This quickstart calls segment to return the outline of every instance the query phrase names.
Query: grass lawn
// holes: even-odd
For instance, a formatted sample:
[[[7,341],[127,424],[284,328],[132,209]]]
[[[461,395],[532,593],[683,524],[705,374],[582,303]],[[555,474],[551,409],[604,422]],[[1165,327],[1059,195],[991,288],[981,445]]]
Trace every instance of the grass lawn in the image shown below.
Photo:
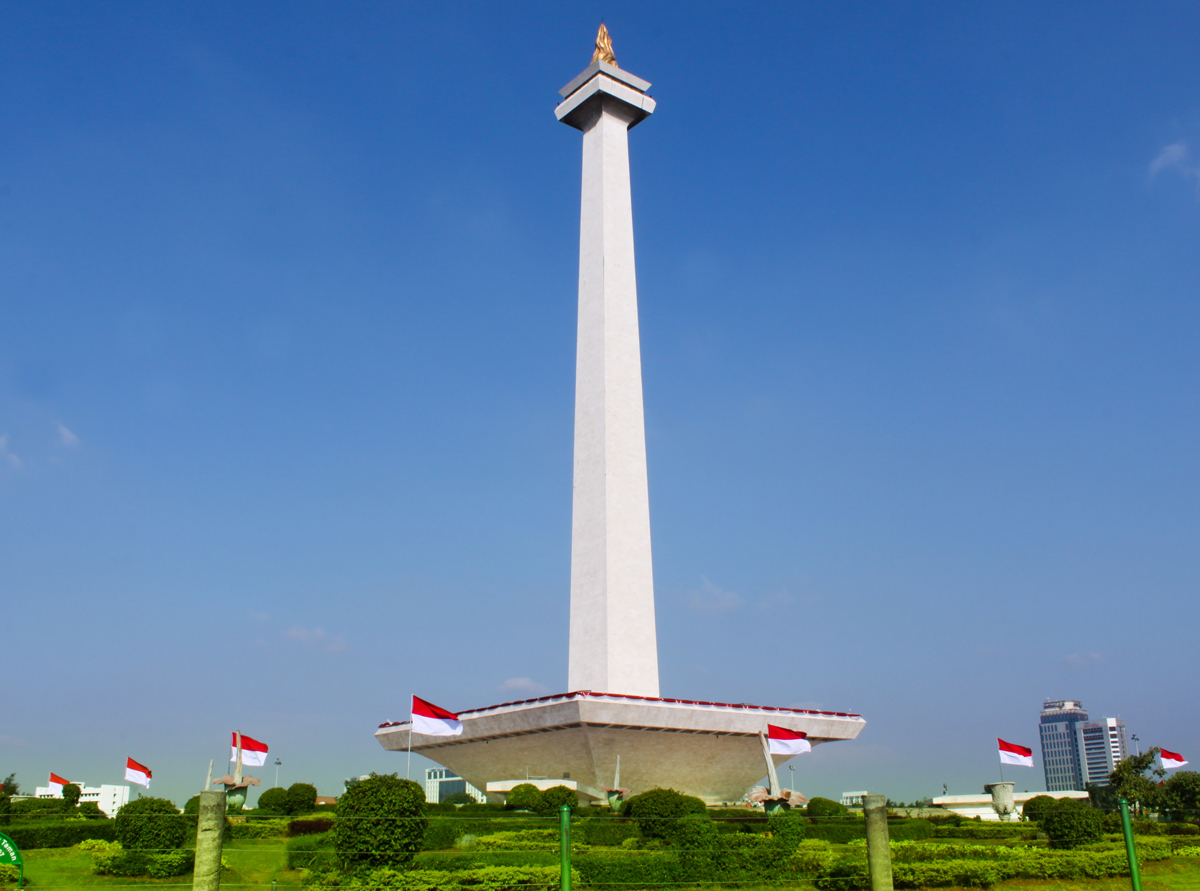
[[[157,879],[93,875],[91,854],[74,848],[34,849],[24,853],[26,883],[34,888],[59,888],[102,887],[113,888],[142,886],[159,887],[191,887],[193,877],[189,874],[167,879]],[[228,868],[222,875],[222,884],[244,888],[260,887],[269,889],[275,880],[278,887],[299,887],[300,881],[299,872],[284,869],[286,839],[246,839],[227,842],[224,848],[224,858]]]

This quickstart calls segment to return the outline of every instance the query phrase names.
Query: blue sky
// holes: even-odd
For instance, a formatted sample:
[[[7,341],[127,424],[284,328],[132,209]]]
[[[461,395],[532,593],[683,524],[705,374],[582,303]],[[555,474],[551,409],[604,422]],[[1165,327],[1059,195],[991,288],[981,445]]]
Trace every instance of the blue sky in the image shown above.
[[[236,727],[271,744],[284,783],[307,781],[334,795],[346,776],[405,768],[371,736],[379,722],[405,718],[410,692],[461,710],[565,687],[580,135],[553,119],[558,89],[586,65],[603,16],[622,67],[653,82],[658,111],[630,135],[663,695],[862,712],[869,724],[857,742],[824,746],[795,762],[807,795],[868,788],[898,799],[976,790],[995,777],[995,736],[1033,746],[1042,698],[1080,698],[1095,717],[1121,715],[1141,740],[1200,758],[1200,725],[1190,703],[1198,616],[1200,237],[1200,14],[1194,4],[601,4],[47,3],[6,5],[0,22],[0,599],[6,636],[0,767],[32,790],[51,771],[90,783],[118,781],[127,754],[155,770],[155,792],[183,801]],[[1018,789],[1043,788],[1039,768],[1016,770]]]

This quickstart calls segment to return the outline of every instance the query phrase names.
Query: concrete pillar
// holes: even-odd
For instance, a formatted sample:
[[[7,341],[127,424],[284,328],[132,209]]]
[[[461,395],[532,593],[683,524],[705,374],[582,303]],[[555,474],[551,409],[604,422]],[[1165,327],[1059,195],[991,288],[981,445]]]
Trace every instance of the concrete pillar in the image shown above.
[[[659,689],[637,301],[627,131],[651,113],[655,103],[643,93],[649,84],[607,63],[595,62],[561,92],[566,98],[555,111],[559,119],[583,132],[583,150],[579,272],[569,668],[568,689],[658,697]]]
[[[221,859],[225,826],[226,796],[225,792],[205,791],[200,794],[199,812],[193,885],[194,891],[218,891],[220,885]]]
[[[864,812],[866,819],[867,851],[868,864],[872,891],[893,891],[893,885],[887,822],[886,797],[881,795],[866,795],[863,799]]]

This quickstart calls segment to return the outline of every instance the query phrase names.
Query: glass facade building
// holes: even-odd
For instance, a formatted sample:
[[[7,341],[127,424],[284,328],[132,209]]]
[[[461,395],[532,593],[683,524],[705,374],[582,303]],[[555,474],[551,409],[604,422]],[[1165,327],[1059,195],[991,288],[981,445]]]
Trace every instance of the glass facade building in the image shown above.
[[[1080,702],[1071,700],[1044,701],[1040,719],[1040,740],[1047,792],[1084,790],[1087,781],[1082,749],[1083,745],[1082,726],[1088,722],[1088,715]]]
[[[1083,754],[1085,783],[1108,785],[1108,776],[1119,762],[1128,757],[1125,726],[1122,718],[1104,718],[1097,722],[1089,722],[1079,725],[1080,747]]]

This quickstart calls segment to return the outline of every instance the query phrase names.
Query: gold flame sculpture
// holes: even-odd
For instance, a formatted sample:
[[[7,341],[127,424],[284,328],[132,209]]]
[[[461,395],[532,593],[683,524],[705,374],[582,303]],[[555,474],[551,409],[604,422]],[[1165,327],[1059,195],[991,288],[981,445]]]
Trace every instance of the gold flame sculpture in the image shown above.
[[[611,38],[605,24],[602,23],[599,27],[595,43],[595,50],[592,59],[592,63],[599,61],[618,67],[614,56]]]

